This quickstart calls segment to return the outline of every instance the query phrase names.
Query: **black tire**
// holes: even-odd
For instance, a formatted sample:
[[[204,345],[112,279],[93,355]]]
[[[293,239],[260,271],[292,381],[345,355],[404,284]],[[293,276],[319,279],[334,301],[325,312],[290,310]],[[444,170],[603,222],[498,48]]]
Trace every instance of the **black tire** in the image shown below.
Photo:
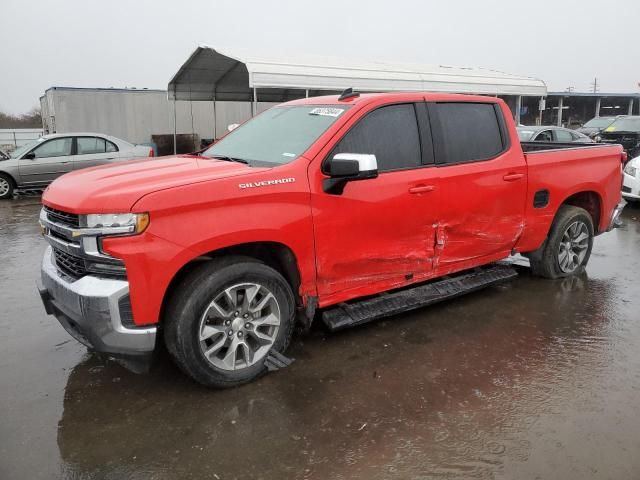
[[[3,192],[4,193],[0,193],[0,200],[13,198],[13,194],[15,186],[15,183],[12,177],[4,173],[0,173],[0,182],[8,184],[8,190],[4,191],[2,188]]]
[[[294,330],[295,299],[291,287],[281,274],[264,264],[247,257],[234,256],[209,261],[197,267],[182,279],[175,287],[168,301],[163,320],[164,338],[167,349],[179,368],[200,384],[211,387],[226,388],[233,387],[253,381],[265,373],[267,369],[264,364],[266,356],[256,363],[238,370],[225,370],[217,367],[207,360],[200,346],[199,332],[201,319],[211,302],[225,289],[239,283],[254,282],[269,288],[278,303],[280,310],[280,324],[271,349],[283,353],[289,345]]]
[[[538,250],[527,255],[530,260],[532,273],[537,276],[553,279],[577,275],[583,272],[589,260],[593,244],[594,232],[593,220],[588,212],[582,208],[568,205],[562,205],[559,209],[552,225],[547,239],[542,246]],[[584,257],[577,267],[573,271],[567,272],[562,269],[558,258],[562,238],[568,228],[576,222],[581,222],[586,225],[588,232],[588,246]]]

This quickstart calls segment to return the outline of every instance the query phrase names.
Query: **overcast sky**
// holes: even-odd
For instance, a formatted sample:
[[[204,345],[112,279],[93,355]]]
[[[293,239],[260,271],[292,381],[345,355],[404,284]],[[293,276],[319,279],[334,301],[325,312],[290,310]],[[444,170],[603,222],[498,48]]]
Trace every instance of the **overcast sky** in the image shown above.
[[[638,37],[640,22],[640,0],[619,0],[607,3],[600,0],[422,0],[295,1],[191,0],[101,0],[0,0],[0,110],[20,114],[38,105],[38,99],[49,86],[165,88],[170,78],[198,44],[242,47],[263,54],[275,50],[279,57],[290,52],[384,61],[485,67],[542,78],[551,90],[563,90],[572,85],[578,91],[587,91],[596,75],[603,91],[639,92],[640,56]]]

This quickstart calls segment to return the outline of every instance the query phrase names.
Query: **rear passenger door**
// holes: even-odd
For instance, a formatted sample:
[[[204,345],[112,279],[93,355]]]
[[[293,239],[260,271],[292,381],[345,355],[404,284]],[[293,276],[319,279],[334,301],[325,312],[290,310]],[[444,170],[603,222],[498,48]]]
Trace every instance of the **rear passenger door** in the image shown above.
[[[497,103],[443,102],[428,104],[432,123],[435,157],[440,178],[441,208],[437,229],[438,267],[441,273],[462,269],[509,255],[523,229],[527,182],[525,161],[519,143],[511,145],[504,118],[505,113]]]
[[[321,305],[346,298],[371,294],[413,282],[428,275],[432,270],[434,247],[434,226],[438,217],[438,203],[437,172],[433,160],[433,152],[430,134],[421,135],[418,122],[424,126],[422,132],[429,132],[426,104],[403,103],[380,106],[354,121],[345,125],[337,135],[339,139],[318,156],[309,170],[313,219],[314,224],[318,291]],[[379,177],[347,183],[342,194],[326,193],[322,187],[322,180],[328,177],[322,172],[322,162],[339,153],[373,154],[377,157]]]
[[[73,159],[73,169],[76,170],[108,163],[118,159],[118,149],[113,143],[101,137],[87,136],[80,136],[76,138],[76,153]]]

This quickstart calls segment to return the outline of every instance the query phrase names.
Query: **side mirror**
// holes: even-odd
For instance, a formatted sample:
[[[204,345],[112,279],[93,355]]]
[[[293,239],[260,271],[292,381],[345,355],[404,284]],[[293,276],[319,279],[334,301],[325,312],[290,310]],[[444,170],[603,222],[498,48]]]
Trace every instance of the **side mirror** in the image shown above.
[[[377,160],[375,155],[369,154],[339,153],[331,158],[325,167],[326,173],[330,178],[323,180],[323,189],[326,193],[335,194],[342,194],[345,185],[350,181],[355,181],[376,178],[378,175]]]
[[[33,152],[28,152],[23,158],[25,159],[32,160],[36,158],[36,154]]]

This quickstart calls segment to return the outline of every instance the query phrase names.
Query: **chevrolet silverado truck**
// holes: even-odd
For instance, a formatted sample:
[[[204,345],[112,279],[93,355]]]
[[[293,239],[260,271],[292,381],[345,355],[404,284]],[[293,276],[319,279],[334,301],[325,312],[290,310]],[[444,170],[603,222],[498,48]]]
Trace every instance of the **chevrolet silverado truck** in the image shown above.
[[[40,221],[48,246],[43,261],[39,290],[47,313],[55,315],[68,332],[91,349],[118,357],[147,358],[163,343],[181,370],[206,386],[229,387],[247,382],[282,364],[296,324],[308,328],[314,318],[321,318],[332,331],[433,303],[512,277],[515,272],[499,261],[517,252],[529,257],[533,274],[552,279],[581,273],[589,260],[594,236],[611,230],[624,204],[620,194],[623,151],[619,145],[532,146],[520,143],[509,109],[503,101],[493,97],[424,93],[360,94],[346,91],[343,95],[302,99],[276,106],[250,120],[201,153],[139,160],[69,173],[54,181],[43,194]]]

